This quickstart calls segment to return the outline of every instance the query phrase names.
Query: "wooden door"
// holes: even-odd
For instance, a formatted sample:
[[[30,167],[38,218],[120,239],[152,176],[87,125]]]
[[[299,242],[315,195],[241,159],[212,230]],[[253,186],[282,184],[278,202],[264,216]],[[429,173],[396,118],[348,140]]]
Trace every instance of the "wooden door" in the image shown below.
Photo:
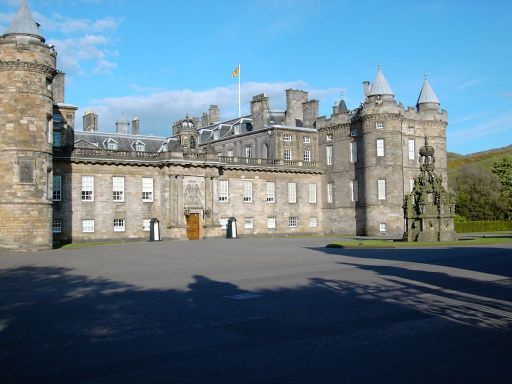
[[[199,214],[195,213],[196,214],[191,214],[187,216],[187,235],[189,240],[198,240],[200,239],[199,222]]]

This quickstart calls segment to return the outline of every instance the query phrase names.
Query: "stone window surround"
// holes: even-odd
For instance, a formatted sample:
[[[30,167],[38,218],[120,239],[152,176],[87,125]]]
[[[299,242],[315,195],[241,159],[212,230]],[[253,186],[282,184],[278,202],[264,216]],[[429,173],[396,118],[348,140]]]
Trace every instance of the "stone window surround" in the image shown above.
[[[81,198],[82,201],[93,202],[94,200],[94,176],[83,175],[82,177]]]
[[[288,222],[290,228],[297,228],[298,224],[298,222],[297,217],[293,216],[290,216]]]
[[[118,219],[114,219],[113,231],[116,232],[125,232],[125,219],[123,218],[119,219],[118,217]]]

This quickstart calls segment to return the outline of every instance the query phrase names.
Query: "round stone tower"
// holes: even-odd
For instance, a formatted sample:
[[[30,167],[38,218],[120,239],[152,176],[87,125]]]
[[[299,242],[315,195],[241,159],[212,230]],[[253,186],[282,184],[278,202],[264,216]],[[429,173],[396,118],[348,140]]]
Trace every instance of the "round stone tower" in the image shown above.
[[[25,1],[23,0],[19,10],[5,34],[0,37],[0,177],[2,188],[0,199],[0,247],[11,249],[49,249],[52,245],[52,129],[53,103],[52,81],[56,73],[56,53],[52,46],[47,45]]]
[[[362,199],[365,235],[375,235],[382,234],[400,236],[403,229],[403,221],[401,209],[403,202],[403,187],[402,136],[402,108],[398,106],[392,90],[379,66],[375,79],[370,88],[360,114],[362,122],[362,136],[361,143],[363,151],[362,156],[364,194]]]

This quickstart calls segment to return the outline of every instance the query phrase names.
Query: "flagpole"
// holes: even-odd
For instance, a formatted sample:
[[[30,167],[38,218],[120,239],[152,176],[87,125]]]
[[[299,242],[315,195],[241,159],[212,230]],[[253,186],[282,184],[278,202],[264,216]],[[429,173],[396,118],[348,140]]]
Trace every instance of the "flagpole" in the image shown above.
[[[239,119],[241,116],[241,76],[240,63],[238,67],[239,68],[238,81],[238,109]]]

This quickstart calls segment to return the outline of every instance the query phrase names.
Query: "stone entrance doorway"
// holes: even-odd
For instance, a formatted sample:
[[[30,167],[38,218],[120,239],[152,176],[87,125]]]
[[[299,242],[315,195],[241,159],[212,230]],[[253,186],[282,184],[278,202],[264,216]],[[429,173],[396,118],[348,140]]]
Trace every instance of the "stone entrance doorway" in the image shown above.
[[[200,238],[199,216],[199,214],[197,213],[193,213],[186,216],[187,218],[187,236],[189,240],[199,240]]]

